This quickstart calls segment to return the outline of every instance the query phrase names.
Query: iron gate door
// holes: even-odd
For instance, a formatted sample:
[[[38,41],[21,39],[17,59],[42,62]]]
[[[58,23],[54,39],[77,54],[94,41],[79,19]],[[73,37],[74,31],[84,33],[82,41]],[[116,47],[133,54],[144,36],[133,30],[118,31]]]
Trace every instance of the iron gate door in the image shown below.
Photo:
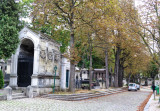
[[[66,86],[68,89],[69,83],[69,70],[67,70],[66,73]]]
[[[31,85],[31,77],[33,73],[33,57],[27,57],[23,58],[19,58],[18,61],[18,87],[26,87],[30,85]]]

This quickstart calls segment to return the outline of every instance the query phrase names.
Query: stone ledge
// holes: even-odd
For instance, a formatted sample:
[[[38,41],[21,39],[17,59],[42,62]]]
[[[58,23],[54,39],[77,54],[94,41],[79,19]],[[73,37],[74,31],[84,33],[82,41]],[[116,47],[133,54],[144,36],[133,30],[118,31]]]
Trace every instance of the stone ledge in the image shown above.
[[[6,95],[2,95],[1,97],[0,95],[0,102],[2,100],[6,100],[7,98],[7,96]]]
[[[54,78],[55,76],[56,79],[60,79],[60,77],[59,76],[49,75],[37,75],[38,78]]]
[[[19,77],[15,74],[10,74],[10,77]]]

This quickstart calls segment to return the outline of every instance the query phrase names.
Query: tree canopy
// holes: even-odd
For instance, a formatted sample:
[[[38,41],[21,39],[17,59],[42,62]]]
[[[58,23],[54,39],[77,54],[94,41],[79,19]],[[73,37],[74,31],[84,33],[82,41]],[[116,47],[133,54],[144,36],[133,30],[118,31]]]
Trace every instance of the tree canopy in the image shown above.
[[[44,1],[36,0],[33,4],[33,9],[32,13],[33,21],[33,27],[41,31],[50,35],[54,39],[62,43],[62,47],[61,52],[65,52],[69,44],[70,48],[68,57],[69,57],[71,64],[71,79],[72,83],[71,87],[73,87],[75,65],[77,62],[79,67],[85,67],[91,70],[94,68],[106,68],[106,81],[109,81],[109,70],[112,69],[112,75],[114,72],[115,78],[115,87],[122,86],[122,83],[124,75],[135,74],[139,73],[146,69],[147,65],[150,60],[150,56],[147,49],[145,45],[149,42],[147,40],[146,44],[139,33],[143,33],[143,29],[136,23],[141,22],[138,12],[133,4],[133,0],[68,0],[64,1],[60,0],[46,0]],[[109,83],[106,83],[107,88],[109,87]]]
[[[14,3],[16,2],[13,0],[1,0],[0,7],[0,59],[6,59],[10,57],[14,53],[17,48],[19,41],[18,37],[18,33],[20,28],[20,24],[19,19],[20,8],[18,3]]]

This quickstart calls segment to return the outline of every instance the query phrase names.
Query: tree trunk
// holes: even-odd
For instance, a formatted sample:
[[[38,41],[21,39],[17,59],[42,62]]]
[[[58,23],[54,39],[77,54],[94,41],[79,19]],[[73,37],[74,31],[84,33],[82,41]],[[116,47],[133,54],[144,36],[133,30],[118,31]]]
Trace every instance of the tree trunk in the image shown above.
[[[110,70],[111,71],[109,71],[111,75],[111,79],[110,86],[113,87],[114,87],[114,75],[111,67]]]
[[[115,87],[118,87],[118,78],[119,68],[120,54],[121,50],[120,47],[117,47],[117,49],[115,57]]]
[[[142,79],[140,77],[139,81],[139,85],[141,85],[141,83]]]
[[[106,74],[106,89],[110,88],[109,87],[109,76],[108,63],[108,49],[106,47],[105,56],[105,62]],[[112,80],[111,79],[111,81],[112,81]]]
[[[145,77],[145,86],[148,86],[148,79],[149,78]]]
[[[114,76],[115,75],[111,74],[111,87],[114,87]]]
[[[120,64],[118,76],[118,85],[119,87],[123,87],[123,66]]]
[[[92,88],[92,52],[90,52],[91,56],[90,54],[90,61],[89,74],[89,90],[93,89]]]
[[[129,73],[128,81],[127,82],[128,87],[129,86],[131,75],[131,73]]]
[[[75,92],[75,65],[74,61],[70,61],[70,76],[69,87],[69,91],[73,93]],[[73,22],[71,22],[70,27],[71,36],[70,34],[71,38],[70,43],[70,48],[73,48],[74,50],[74,33],[73,26]]]
[[[122,67],[122,86],[125,84],[123,84],[124,72],[124,67]]]
[[[70,63],[70,78],[69,87],[69,91],[73,93],[75,92],[75,65]]]
[[[88,33],[89,44],[89,48],[90,56],[89,60],[90,59],[89,72],[89,90],[93,89],[92,88],[92,42],[89,34]]]

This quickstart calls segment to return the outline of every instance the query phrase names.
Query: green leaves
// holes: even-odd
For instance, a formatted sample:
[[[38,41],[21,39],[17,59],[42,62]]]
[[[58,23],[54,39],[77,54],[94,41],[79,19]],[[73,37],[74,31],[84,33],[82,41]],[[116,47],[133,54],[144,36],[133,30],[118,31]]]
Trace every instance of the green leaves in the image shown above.
[[[0,89],[2,89],[4,85],[4,80],[2,71],[0,69]]]
[[[0,12],[0,59],[6,59],[10,58],[13,53],[14,53],[17,48],[19,41],[18,37],[18,33],[20,29],[18,25],[19,23],[19,19],[18,12],[19,14],[18,4],[15,3],[14,0],[6,1],[8,0],[3,0],[2,4],[0,4],[1,11]]]
[[[154,60],[151,60],[153,61],[149,61],[151,62],[149,63],[147,72],[150,77],[153,78],[158,74],[158,66]]]
[[[62,29],[58,29],[60,30],[55,30],[53,34],[52,32],[53,36],[52,34],[53,39],[60,43],[61,43],[61,47],[60,48],[61,53],[65,53],[67,48],[68,48],[70,39],[70,31]]]

